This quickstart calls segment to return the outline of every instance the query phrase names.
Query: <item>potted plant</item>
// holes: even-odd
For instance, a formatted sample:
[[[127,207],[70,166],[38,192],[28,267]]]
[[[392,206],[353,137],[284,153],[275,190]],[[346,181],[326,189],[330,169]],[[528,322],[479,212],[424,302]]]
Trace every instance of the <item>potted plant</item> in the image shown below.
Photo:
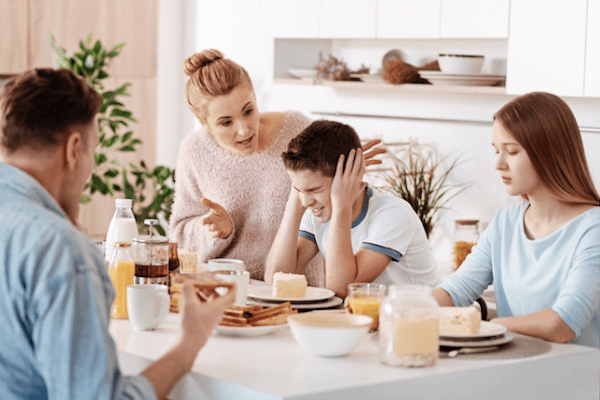
[[[170,217],[173,200],[175,170],[165,166],[148,167],[143,159],[138,164],[121,162],[118,158],[119,153],[135,152],[142,141],[135,136],[129,125],[137,122],[130,111],[125,108],[121,98],[130,95],[128,89],[131,84],[126,83],[115,89],[109,90],[104,87],[103,80],[109,77],[106,69],[113,58],[119,55],[124,43],[118,43],[110,49],[105,48],[99,40],[93,43],[91,33],[84,42],[80,41],[80,51],[68,56],[65,49],[57,45],[53,34],[48,34],[48,40],[56,55],[57,67],[70,69],[83,78],[104,97],[98,120],[99,140],[100,145],[95,155],[95,166],[80,202],[85,205],[91,201],[91,195],[97,192],[112,196],[120,192],[126,198],[133,200],[133,211],[140,232],[144,226],[144,220],[148,218],[161,220],[163,226],[155,226],[160,235],[166,235],[166,225]]]
[[[421,145],[415,139],[408,142],[391,145],[383,145],[387,150],[384,160],[384,167],[374,170],[376,182],[381,182],[381,186],[375,186],[376,188],[387,191],[407,201],[415,211],[422,223],[428,238],[433,228],[435,221],[441,211],[445,209],[448,202],[466,188],[467,184],[450,184],[448,180],[449,174],[458,165],[459,159],[454,160],[445,170],[443,164],[446,157],[440,159],[434,147],[430,145]]]

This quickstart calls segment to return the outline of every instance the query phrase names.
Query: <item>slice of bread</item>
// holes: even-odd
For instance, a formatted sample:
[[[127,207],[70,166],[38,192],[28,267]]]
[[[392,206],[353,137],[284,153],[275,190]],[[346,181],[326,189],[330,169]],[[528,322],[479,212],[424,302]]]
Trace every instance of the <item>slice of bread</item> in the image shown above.
[[[439,330],[439,335],[442,336],[465,335],[473,335],[479,332],[481,321],[481,313],[476,307],[440,307]]]
[[[278,298],[303,298],[306,296],[307,288],[307,281],[305,276],[301,274],[296,274],[280,272],[276,272],[273,276],[272,296]]]

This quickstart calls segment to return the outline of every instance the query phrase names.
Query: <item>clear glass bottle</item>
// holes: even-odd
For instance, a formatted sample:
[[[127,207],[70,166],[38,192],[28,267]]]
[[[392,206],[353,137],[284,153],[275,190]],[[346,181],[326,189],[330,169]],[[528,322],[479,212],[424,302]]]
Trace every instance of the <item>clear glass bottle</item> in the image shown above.
[[[471,251],[472,247],[476,244],[479,239],[479,235],[478,226],[479,220],[455,220],[455,230],[453,236],[453,268],[458,269],[467,256]]]
[[[399,284],[388,287],[388,293],[381,306],[379,314],[379,336],[380,358],[381,362],[392,366],[415,367],[423,367],[436,365],[439,353],[439,340],[438,336],[439,316],[439,307],[432,295],[430,287],[423,285],[417,285]]]
[[[131,243],[133,238],[138,236],[137,224],[132,209],[132,199],[115,199],[115,205],[116,209],[109,226],[106,239],[105,248],[105,257],[108,262],[114,250],[114,242],[127,242]]]
[[[114,287],[116,296],[114,302],[111,307],[110,314],[111,318],[128,319],[127,304],[127,286],[134,284],[134,271],[135,267],[133,258],[130,252],[131,243],[127,242],[116,242],[114,245],[114,250],[109,262],[109,275]]]

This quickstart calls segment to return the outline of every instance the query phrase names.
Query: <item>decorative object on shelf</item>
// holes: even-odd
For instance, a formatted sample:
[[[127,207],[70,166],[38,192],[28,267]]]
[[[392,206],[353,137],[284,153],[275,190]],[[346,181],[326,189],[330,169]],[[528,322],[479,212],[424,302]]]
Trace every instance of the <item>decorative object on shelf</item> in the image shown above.
[[[403,61],[407,60],[405,55],[401,50],[397,49],[392,49],[385,53],[385,54],[382,59],[382,68],[386,63],[387,61],[392,60],[398,60]]]
[[[110,76],[105,70],[112,58],[118,56],[125,43],[118,43],[110,49],[105,48],[99,40],[92,44],[92,34],[88,35],[86,42],[80,41],[79,46],[81,51],[68,56],[65,49],[57,45],[53,34],[48,34],[48,41],[55,53],[57,67],[70,69],[81,76],[96,90],[103,96],[103,102],[98,120],[99,140],[100,146],[95,155],[95,163],[91,178],[81,199],[82,205],[91,202],[91,195],[98,192],[104,195],[115,196],[115,192],[122,192],[125,198],[133,199],[133,211],[140,231],[145,219],[162,219],[166,223],[170,218],[174,192],[175,170],[165,166],[157,166],[151,170],[142,159],[138,165],[121,163],[116,155],[120,153],[135,152],[142,141],[133,136],[133,131],[129,129],[129,122],[138,122],[121,101],[120,96],[131,96],[127,89],[132,83],[125,83],[113,90],[107,90],[102,81]],[[157,225],[156,230],[162,235],[166,234],[165,228]],[[147,195],[148,189],[152,191],[151,197]],[[117,179],[121,176],[121,182]]]
[[[480,73],[484,62],[484,55],[450,54],[439,54],[438,60],[441,71],[446,74],[476,74]]]
[[[383,73],[381,76],[385,81],[392,84],[415,83],[429,83],[427,80],[420,76],[419,71],[424,70],[435,70],[439,71],[439,66],[437,60],[430,62],[419,68],[416,67],[402,60],[394,59],[390,59],[383,65]]]
[[[449,175],[458,164],[459,158],[455,159],[445,170],[443,164],[447,156],[440,159],[434,147],[426,144],[420,145],[417,140],[413,139],[406,143],[390,144],[382,144],[388,151],[383,157],[385,167],[372,170],[368,172],[383,181],[383,185],[374,187],[389,192],[407,201],[419,216],[428,237],[434,226],[434,217],[439,216],[439,212],[446,209],[446,204],[453,198],[467,188],[468,184],[452,184],[448,182]]]
[[[303,79],[304,78],[308,78],[313,79],[316,75],[317,71],[313,69],[288,69],[287,72],[291,75],[297,78]]]
[[[319,52],[319,63],[313,68],[317,71],[315,81],[317,83],[322,80],[347,81],[360,80],[357,78],[352,78],[350,75],[351,71],[347,67],[346,63],[330,54],[327,59],[324,58],[322,52]]]

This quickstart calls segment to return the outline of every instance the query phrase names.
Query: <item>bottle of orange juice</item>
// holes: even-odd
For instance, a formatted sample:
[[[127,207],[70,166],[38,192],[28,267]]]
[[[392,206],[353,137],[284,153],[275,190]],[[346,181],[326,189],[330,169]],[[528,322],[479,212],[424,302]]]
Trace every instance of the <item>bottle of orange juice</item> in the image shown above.
[[[130,252],[131,243],[127,242],[115,242],[114,249],[109,264],[109,275],[113,284],[116,294],[115,300],[111,307],[110,314],[110,318],[128,319],[126,287],[134,283],[134,273],[135,267],[133,258]]]

